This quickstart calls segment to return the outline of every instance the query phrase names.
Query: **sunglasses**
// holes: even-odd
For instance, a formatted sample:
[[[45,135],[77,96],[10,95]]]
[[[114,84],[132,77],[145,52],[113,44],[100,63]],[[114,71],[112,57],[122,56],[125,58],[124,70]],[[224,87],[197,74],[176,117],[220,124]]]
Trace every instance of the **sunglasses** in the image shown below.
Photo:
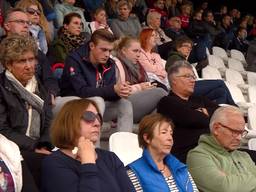
[[[82,114],[82,118],[85,122],[90,123],[94,123],[96,119],[98,120],[101,125],[102,125],[102,116],[98,113],[96,114],[90,111],[85,111],[83,115]]]
[[[40,16],[41,12],[40,10],[36,10],[32,8],[27,8],[27,12],[32,15],[35,15],[36,14]]]

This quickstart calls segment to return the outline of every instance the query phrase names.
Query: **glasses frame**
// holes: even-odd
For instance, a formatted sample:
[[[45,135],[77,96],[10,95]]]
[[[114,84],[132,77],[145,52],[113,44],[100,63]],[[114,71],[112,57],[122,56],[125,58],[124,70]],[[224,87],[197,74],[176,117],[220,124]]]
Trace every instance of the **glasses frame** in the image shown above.
[[[195,80],[198,78],[194,75],[189,74],[185,74],[183,75],[176,75],[176,77],[181,77],[191,80]]]
[[[233,137],[237,137],[237,136],[241,135],[242,139],[243,138],[248,134],[248,132],[245,128],[243,131],[239,131],[234,129],[219,122],[219,124],[223,127],[227,129],[231,132]]]
[[[13,22],[24,25],[27,24],[28,26],[32,25],[32,22],[31,21],[27,21],[19,19],[15,20],[11,20],[7,22]]]
[[[37,10],[32,8],[28,8],[27,7],[26,12],[32,15],[35,15],[35,12],[39,17],[41,15],[41,11],[39,10]]]

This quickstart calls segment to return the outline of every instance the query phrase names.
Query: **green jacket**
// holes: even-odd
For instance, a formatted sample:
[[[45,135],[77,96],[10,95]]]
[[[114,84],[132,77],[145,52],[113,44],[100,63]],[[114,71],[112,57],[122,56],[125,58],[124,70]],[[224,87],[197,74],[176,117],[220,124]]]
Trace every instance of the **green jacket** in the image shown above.
[[[202,135],[199,140],[199,145],[188,153],[187,160],[188,167],[191,174],[199,190],[206,192],[256,192],[256,168],[255,164],[247,153],[237,150],[229,152],[217,143],[213,136],[206,135]]]
[[[171,51],[169,55],[165,66],[165,70],[168,71],[168,68],[174,64],[174,62],[182,60],[182,61],[187,59],[181,54],[182,53],[175,51]]]

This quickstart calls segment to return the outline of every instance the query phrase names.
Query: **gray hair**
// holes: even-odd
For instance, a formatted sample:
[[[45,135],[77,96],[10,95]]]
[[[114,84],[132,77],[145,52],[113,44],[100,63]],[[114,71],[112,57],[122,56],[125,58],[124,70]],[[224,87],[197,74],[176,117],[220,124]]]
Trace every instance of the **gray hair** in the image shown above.
[[[210,124],[209,126],[212,133],[213,127],[213,125],[217,122],[221,122],[226,123],[228,119],[228,116],[231,115],[239,115],[243,116],[243,112],[237,107],[229,105],[230,106],[224,106],[220,107],[217,109],[215,111],[212,116],[210,120]]]
[[[9,22],[11,17],[14,12],[21,12],[25,14],[26,14],[26,11],[24,9],[20,8],[10,8],[5,15],[5,20],[4,21],[5,23]]]
[[[161,14],[155,11],[149,11],[149,13],[147,15],[147,23],[149,26],[152,19],[153,18],[157,16],[160,16],[161,18]]]
[[[173,75],[178,73],[180,68],[187,68],[192,70],[193,72],[193,69],[190,63],[185,60],[178,60],[180,61],[175,61],[168,69],[167,74],[168,72],[168,78],[170,82],[171,80],[173,76]]]

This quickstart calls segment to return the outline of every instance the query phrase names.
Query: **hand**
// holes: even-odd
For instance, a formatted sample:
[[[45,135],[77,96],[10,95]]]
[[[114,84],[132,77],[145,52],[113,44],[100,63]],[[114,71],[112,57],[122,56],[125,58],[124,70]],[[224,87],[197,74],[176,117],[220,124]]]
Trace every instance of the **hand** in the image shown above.
[[[95,164],[96,162],[96,156],[95,147],[93,143],[88,139],[86,139],[82,136],[81,136],[78,141],[78,150],[77,154],[80,159],[81,163],[82,164],[91,163]]]
[[[48,150],[44,148],[39,148],[41,149],[35,149],[35,152],[38,153],[48,155],[52,154],[51,153],[51,151],[48,151]]]
[[[51,96],[51,103],[54,108],[56,105],[56,100],[54,95],[52,93]]]
[[[200,108],[196,109],[196,110],[206,115],[207,116],[209,116],[208,112],[206,108]]]
[[[121,97],[123,98],[127,98],[131,93],[132,89],[129,82],[126,82],[122,83],[118,82],[118,83],[114,85],[114,89],[117,94]]]
[[[156,85],[155,83],[146,82],[142,82],[144,83],[140,83],[141,89],[144,90],[151,89],[157,86]]]

